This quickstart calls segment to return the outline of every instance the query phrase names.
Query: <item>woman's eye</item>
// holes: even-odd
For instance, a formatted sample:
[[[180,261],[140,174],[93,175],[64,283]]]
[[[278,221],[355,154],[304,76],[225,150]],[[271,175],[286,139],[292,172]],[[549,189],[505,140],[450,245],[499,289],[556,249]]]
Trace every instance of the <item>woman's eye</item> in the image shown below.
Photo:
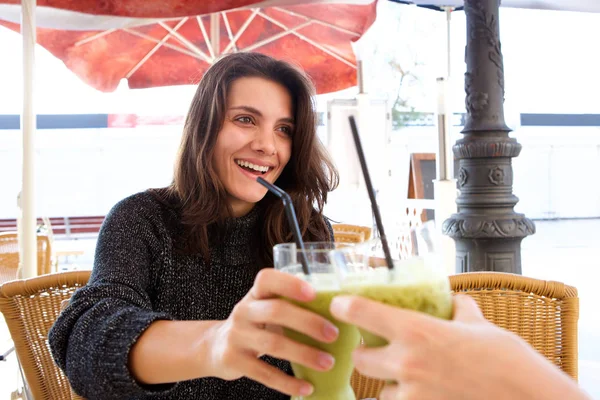
[[[236,118],[236,121],[240,122],[244,124],[250,124],[252,123],[252,119],[250,117],[246,116],[243,116]]]
[[[283,126],[279,128],[279,130],[287,135],[291,135],[292,133],[292,128],[288,126]]]

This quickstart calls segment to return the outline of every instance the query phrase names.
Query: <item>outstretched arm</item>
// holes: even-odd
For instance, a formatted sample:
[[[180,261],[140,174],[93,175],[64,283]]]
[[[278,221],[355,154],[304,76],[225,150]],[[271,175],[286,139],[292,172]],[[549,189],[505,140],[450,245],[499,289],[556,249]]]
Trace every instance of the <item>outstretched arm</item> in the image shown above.
[[[455,315],[452,321],[438,319],[422,313],[393,307],[359,297],[338,297],[333,300],[331,310],[334,316],[343,321],[355,324],[389,340],[388,346],[373,349],[359,348],[354,353],[355,366],[362,374],[376,378],[399,382],[399,385],[387,385],[381,393],[381,399],[426,400],[441,399],[454,400],[499,399],[591,400],[575,382],[516,335],[492,324],[485,319],[474,300],[465,295],[456,295],[454,305]]]

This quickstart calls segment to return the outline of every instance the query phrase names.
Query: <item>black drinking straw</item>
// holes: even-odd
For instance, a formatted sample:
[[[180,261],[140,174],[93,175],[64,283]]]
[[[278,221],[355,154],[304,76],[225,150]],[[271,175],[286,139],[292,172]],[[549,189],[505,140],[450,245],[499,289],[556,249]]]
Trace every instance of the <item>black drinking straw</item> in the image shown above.
[[[306,251],[295,212],[292,200],[288,193],[284,191],[280,188],[268,182],[261,177],[257,177],[257,182],[264,186],[272,193],[281,199],[285,208],[286,214],[296,245],[299,250],[302,268],[305,275],[309,275],[310,273],[306,256]]]
[[[363,174],[363,175],[369,196],[377,227],[381,239],[382,245],[386,260],[387,265],[390,270],[393,268],[393,262],[382,222],[380,213],[376,201],[375,193],[367,166],[362,146],[359,135],[354,116],[349,116],[349,120],[353,137],[354,139],[356,149]]]

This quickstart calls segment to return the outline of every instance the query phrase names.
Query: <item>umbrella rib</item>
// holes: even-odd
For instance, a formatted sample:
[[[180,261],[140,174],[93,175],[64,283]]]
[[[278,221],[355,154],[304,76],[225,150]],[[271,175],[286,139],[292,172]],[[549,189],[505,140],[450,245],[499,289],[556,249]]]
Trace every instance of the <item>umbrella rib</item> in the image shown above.
[[[162,21],[160,21],[159,24],[188,48],[189,49],[195,52],[202,57],[203,57],[206,62],[211,63],[212,61],[208,56],[192,43],[179,33],[175,31],[167,25]],[[188,17],[186,17],[184,22],[187,22]]]
[[[162,43],[162,46],[166,47],[187,55],[199,59],[203,59],[199,55],[187,50],[177,46],[166,43]],[[160,40],[128,28],[123,28],[122,30],[130,34],[147,40],[156,43],[160,43]]]
[[[129,79],[148,59],[173,35],[169,32],[168,31],[166,35],[138,62],[126,75],[126,79]],[[185,23],[187,19],[183,18],[174,28],[174,32],[178,29]]]
[[[226,12],[222,12],[221,14],[223,17],[224,22],[225,24],[229,39],[230,39],[230,43],[233,43],[233,47],[235,53],[236,51],[237,53],[238,49],[235,42],[233,41],[233,37],[231,29],[227,16]]]
[[[301,13],[299,13],[279,7],[275,7],[273,8],[279,11],[291,15],[301,17],[312,21],[317,24],[332,28],[333,29],[345,33],[358,37],[362,36],[360,33],[349,30],[328,22],[322,20],[307,16]]]
[[[197,21],[200,28],[207,47],[209,51],[211,59],[210,64],[211,62],[211,65],[215,58],[215,55],[212,48],[206,29],[202,20],[201,16],[196,16]]]
[[[118,29],[113,29],[115,28],[100,32],[91,36],[76,42],[75,42],[74,46],[77,47],[87,43],[104,36],[109,34],[117,30]]]
[[[319,44],[305,36],[295,31],[313,23],[312,21],[308,21],[291,29],[286,26],[282,23],[267,15],[262,12],[258,14],[274,24],[280,26],[287,31],[281,33],[277,35],[278,37],[272,40],[267,39],[265,44],[263,41],[244,49],[244,51],[249,51],[268,43],[279,38],[288,34],[291,34],[306,42],[331,56],[341,62],[355,69],[356,69],[356,65],[341,55]]]
[[[274,24],[287,31],[291,29],[286,26],[286,25],[262,12],[259,12],[259,15],[270,22]],[[313,22],[307,21],[306,21],[301,25],[305,26],[308,25]],[[297,26],[296,28],[293,29],[297,29]]]
[[[237,48],[236,42],[237,44],[237,41],[246,30],[255,17],[260,12],[260,8],[255,8],[252,13],[244,23],[228,45],[226,47],[223,52],[223,53],[227,53],[231,48],[234,44]]]
[[[345,57],[338,53],[321,45],[309,38],[296,32],[290,32],[299,38],[331,56],[341,62],[345,64],[354,69],[357,68],[356,64],[346,59]]]
[[[251,51],[255,49],[263,46],[279,39],[290,34],[294,33],[294,30],[300,29],[305,27],[311,24],[310,20],[303,23],[291,29],[286,27],[282,23],[280,26],[285,29],[283,32],[280,32],[265,39],[248,46],[241,50],[246,51]]]

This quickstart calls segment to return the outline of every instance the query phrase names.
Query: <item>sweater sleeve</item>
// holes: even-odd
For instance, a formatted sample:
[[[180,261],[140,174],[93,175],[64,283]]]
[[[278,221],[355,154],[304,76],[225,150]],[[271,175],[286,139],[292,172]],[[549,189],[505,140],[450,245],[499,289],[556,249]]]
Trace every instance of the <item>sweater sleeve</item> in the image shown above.
[[[156,394],[164,394],[176,385],[139,385],[128,370],[129,351],[138,338],[153,321],[173,319],[167,314],[153,311],[149,293],[151,289],[150,265],[153,259],[160,256],[163,245],[159,239],[160,232],[155,221],[159,219],[158,206],[153,210],[149,201],[140,201],[140,194],[121,201],[110,211],[100,231],[97,243],[93,271],[88,284],[75,293],[66,309],[60,315],[49,333],[49,342],[52,354],[57,364],[66,374],[75,392],[89,399],[108,399],[142,397],[151,397]]]

